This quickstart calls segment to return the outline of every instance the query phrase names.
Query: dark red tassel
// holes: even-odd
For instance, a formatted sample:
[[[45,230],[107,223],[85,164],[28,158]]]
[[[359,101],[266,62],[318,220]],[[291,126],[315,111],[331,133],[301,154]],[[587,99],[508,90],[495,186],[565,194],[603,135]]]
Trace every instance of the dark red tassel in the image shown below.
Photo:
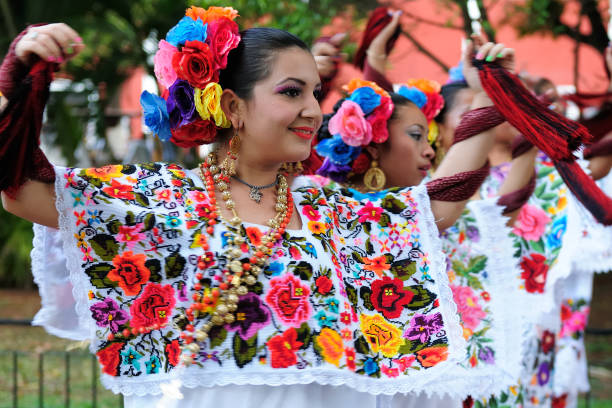
[[[517,77],[496,64],[489,64],[478,61],[474,63],[479,69],[480,78],[483,88],[489,96],[503,117],[532,143],[554,160],[565,160],[572,159],[573,153],[581,144],[590,142],[592,138],[585,127],[554,112],[540,102],[525,88]]]
[[[4,191],[11,197],[15,197],[20,187],[29,179],[52,183],[55,178],[53,167],[40,149],[39,140],[44,108],[49,96],[49,87],[56,65],[40,60],[33,65],[26,77],[12,92],[12,96],[5,109],[0,115],[0,191]]]
[[[593,179],[584,172],[577,162],[567,162],[561,161],[555,163],[555,167],[565,182],[572,192],[591,213],[600,224],[607,225],[612,225],[612,199],[602,192]]]
[[[432,180],[426,183],[427,191],[431,200],[454,202],[464,201],[470,199],[477,191],[489,174],[489,163],[487,162],[482,168],[475,170],[458,173],[452,176],[444,177]]]
[[[392,16],[388,14],[388,9],[384,7],[379,7],[373,11],[369,19],[363,35],[361,43],[355,55],[354,64],[359,70],[363,70],[366,57],[366,52],[373,40],[392,19]],[[398,38],[401,31],[399,25],[397,29],[393,34],[387,43],[385,49],[388,56]]]

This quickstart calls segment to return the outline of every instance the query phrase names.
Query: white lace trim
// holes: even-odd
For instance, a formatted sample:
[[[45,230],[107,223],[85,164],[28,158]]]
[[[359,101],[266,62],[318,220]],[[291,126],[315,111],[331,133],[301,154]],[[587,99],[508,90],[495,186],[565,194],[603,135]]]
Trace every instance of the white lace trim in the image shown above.
[[[31,252],[33,278],[38,287],[41,300],[41,308],[33,318],[32,325],[41,326],[49,333],[58,337],[74,340],[84,340],[88,338],[88,333],[83,331],[79,325],[78,318],[74,309],[74,301],[71,294],[72,286],[69,280],[68,271],[66,267],[66,261],[59,237],[59,231],[33,223],[34,236],[33,241],[33,248]]]
[[[497,197],[471,202],[468,205],[477,221],[480,234],[480,243],[473,243],[474,247],[488,258],[487,269],[489,275],[490,287],[495,289],[490,302],[493,319],[492,326],[488,333],[493,338],[496,345],[495,365],[476,368],[468,368],[458,365],[445,374],[443,383],[433,385],[433,388],[425,391],[440,396],[445,394],[455,399],[463,399],[469,395],[475,398],[486,397],[505,390],[515,383],[521,372],[521,356],[525,347],[524,326],[523,320],[517,317],[517,307],[522,306],[524,295],[519,289],[514,280],[518,270],[518,262],[513,256],[512,240],[510,236],[511,229],[505,225],[508,218],[502,215],[503,207],[497,206]]]
[[[207,373],[206,370],[181,367],[168,374],[157,374],[151,378],[144,377],[134,378],[116,378],[105,374],[101,375],[102,384],[113,392],[129,396],[160,395],[174,379],[176,384],[190,388],[201,386],[208,387],[227,385],[264,385],[277,386],[295,384],[307,384],[315,382],[322,385],[346,385],[362,392],[367,392],[374,395],[416,392],[423,390],[426,384],[431,384],[434,389],[443,381],[437,381],[451,368],[464,359],[466,345],[459,322],[459,318],[445,270],[445,257],[441,250],[441,243],[430,206],[429,197],[423,185],[412,189],[414,199],[419,204],[422,226],[421,231],[424,247],[429,249],[430,274],[440,289],[440,312],[448,328],[448,359],[427,370],[424,376],[422,371],[417,378],[394,379],[390,378],[381,378],[377,379],[338,370],[310,368],[305,370],[287,369],[280,373],[224,368],[222,372]],[[90,338],[95,338],[96,328],[89,313],[87,293],[89,285],[79,266],[80,255],[77,250],[76,240],[71,231],[70,219],[72,208],[64,200],[64,168],[56,167],[56,205],[59,215],[59,225],[71,281],[80,326],[88,329]],[[96,352],[93,341],[89,348],[92,353]]]
[[[59,216],[58,221],[59,228],[61,235],[64,253],[66,257],[70,280],[73,286],[72,293],[76,303],[75,308],[79,322],[79,326],[88,332],[88,338],[92,339],[96,338],[95,332],[96,328],[90,315],[88,305],[88,299],[87,295],[89,284],[80,268],[79,261],[81,255],[77,250],[77,246],[76,239],[71,232],[72,228],[70,222],[70,217],[69,212],[73,209],[67,205],[64,199],[66,189],[63,184],[65,181],[64,175],[67,168],[59,167],[55,167],[56,175],[55,179],[56,207]],[[94,342],[91,342],[89,347],[92,354],[96,353]]]

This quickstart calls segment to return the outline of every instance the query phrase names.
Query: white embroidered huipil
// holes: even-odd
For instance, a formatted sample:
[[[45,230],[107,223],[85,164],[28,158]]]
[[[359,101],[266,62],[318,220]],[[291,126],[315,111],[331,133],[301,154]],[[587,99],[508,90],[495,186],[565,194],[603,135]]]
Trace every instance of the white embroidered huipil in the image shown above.
[[[209,236],[203,226],[212,209],[202,183],[194,173],[173,165],[153,164],[136,166],[110,166],[100,169],[57,169],[56,188],[61,238],[70,276],[54,280],[73,286],[74,308],[79,320],[70,322],[71,332],[92,339],[91,349],[101,362],[103,385],[126,396],[138,406],[138,395],[152,395],[144,399],[150,404],[161,399],[162,386],[170,390],[177,379],[186,398],[205,392],[215,401],[232,397],[240,389],[269,397],[288,392],[285,387],[249,387],[233,387],[229,385],[292,385],[308,384],[308,390],[358,390],[365,403],[376,402],[374,395],[418,391],[431,382],[441,381],[445,371],[464,357],[465,347],[446,274],[426,191],[423,187],[390,190],[371,195],[352,194],[319,178],[297,178],[291,189],[303,229],[288,231],[276,248],[255,290],[239,299],[236,322],[215,330],[196,357],[197,364],[188,368],[178,367],[180,333],[186,326],[185,309],[190,305],[195,273],[205,272],[204,284],[215,287],[215,278],[225,263],[222,249],[228,232],[220,223]],[[214,256],[203,272],[197,268],[205,240]],[[245,223],[245,234],[255,243],[265,228]],[[46,239],[48,229],[37,228],[37,243]],[[55,306],[50,298],[44,299],[42,315]],[[45,270],[35,269],[38,281],[45,282]],[[52,331],[53,321],[39,321]],[[386,403],[395,403],[396,398],[383,398]],[[43,250],[37,245],[33,256]]]

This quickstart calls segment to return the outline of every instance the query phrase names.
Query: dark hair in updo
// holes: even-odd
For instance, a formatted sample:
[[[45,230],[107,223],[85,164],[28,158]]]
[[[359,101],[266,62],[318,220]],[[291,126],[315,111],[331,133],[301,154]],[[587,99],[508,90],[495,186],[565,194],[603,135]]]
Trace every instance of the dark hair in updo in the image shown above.
[[[400,106],[413,106],[418,108],[418,106],[413,102],[409,99],[401,95],[394,92],[389,92],[389,94],[393,103],[394,107],[393,111],[388,121],[394,120],[398,118],[397,110],[396,108]]]
[[[241,40],[238,46],[229,52],[228,56],[227,67],[220,71],[219,83],[223,89],[232,89],[240,98],[248,99],[252,96],[252,92],[256,83],[267,78],[271,74],[272,61],[278,52],[292,47],[297,47],[309,52],[309,47],[301,40],[293,34],[279,29],[259,27],[245,30],[240,33]]]
[[[434,119],[438,123],[443,123],[446,115],[452,108],[454,104],[456,96],[461,90],[470,88],[469,87],[466,81],[458,81],[449,83],[442,86],[440,93],[444,100],[444,105],[442,109]]]

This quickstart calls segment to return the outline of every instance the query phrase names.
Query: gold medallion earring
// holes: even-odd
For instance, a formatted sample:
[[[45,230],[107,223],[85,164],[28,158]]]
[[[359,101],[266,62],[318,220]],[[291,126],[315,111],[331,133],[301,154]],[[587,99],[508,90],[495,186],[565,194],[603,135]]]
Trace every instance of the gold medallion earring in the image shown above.
[[[227,177],[233,177],[236,173],[236,162],[240,148],[241,144],[240,138],[238,134],[238,130],[236,127],[234,134],[229,142],[229,149],[226,157],[222,163],[221,167]]]
[[[383,189],[385,185],[386,181],[386,177],[383,171],[379,168],[376,160],[372,160],[370,168],[366,172],[363,178],[363,182],[366,188],[370,191],[379,191]]]

